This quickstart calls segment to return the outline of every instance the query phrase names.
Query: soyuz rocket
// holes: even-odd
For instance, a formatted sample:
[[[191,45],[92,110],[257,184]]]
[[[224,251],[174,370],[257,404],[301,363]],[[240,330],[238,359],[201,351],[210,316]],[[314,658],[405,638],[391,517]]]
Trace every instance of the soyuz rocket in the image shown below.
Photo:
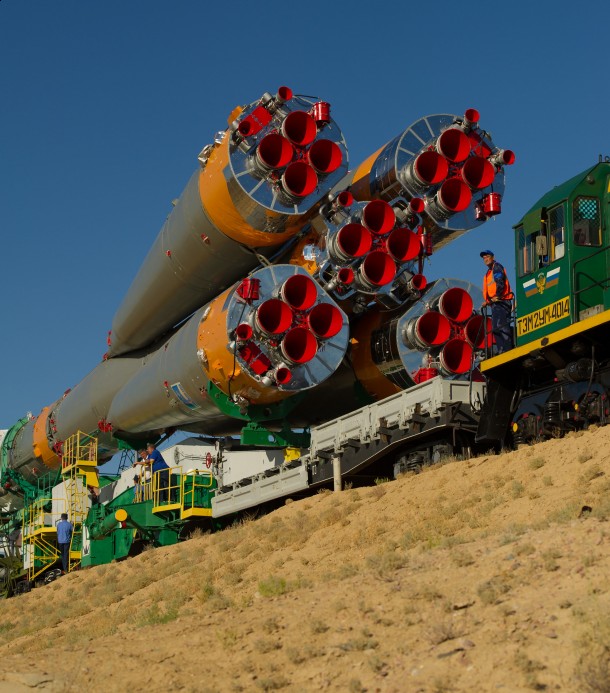
[[[8,430],[2,445],[0,505],[18,507],[22,487],[61,465],[62,442],[79,430],[98,437],[100,462],[107,461],[124,444],[135,447],[180,429],[215,435],[235,434],[249,421],[272,428],[284,425],[305,426],[352,404],[350,396],[333,404],[331,392],[342,380],[358,381],[370,397],[377,399],[439,374],[458,376],[469,371],[491,330],[473,307],[481,303],[481,291],[464,281],[444,279],[429,282],[424,274],[426,259],[435,251],[501,211],[505,166],[514,163],[514,152],[498,148],[479,124],[479,112],[469,108],[463,116],[444,114],[423,117],[350,171],[347,144],[327,102],[295,94],[285,85],[250,104],[233,109],[227,125],[199,154],[198,166],[166,220],[113,319],[105,358],[76,386],[32,418],[23,418]]]

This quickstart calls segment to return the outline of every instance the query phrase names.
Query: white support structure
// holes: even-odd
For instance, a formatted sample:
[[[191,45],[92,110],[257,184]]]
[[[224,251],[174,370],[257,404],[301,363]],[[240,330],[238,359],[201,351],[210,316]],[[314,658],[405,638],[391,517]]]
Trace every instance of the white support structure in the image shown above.
[[[254,507],[263,503],[307,489],[309,485],[307,468],[302,460],[295,464],[287,465],[242,481],[234,484],[231,490],[221,493],[217,493],[212,500],[213,517],[220,517]]]
[[[439,376],[423,383],[325,423],[311,429],[311,444],[309,455],[312,462],[319,459],[319,452],[337,455],[353,440],[364,443],[380,439],[384,429],[397,427],[403,430],[408,430],[415,415],[436,416],[446,406],[459,402],[483,403],[485,391],[485,383],[443,379]]]

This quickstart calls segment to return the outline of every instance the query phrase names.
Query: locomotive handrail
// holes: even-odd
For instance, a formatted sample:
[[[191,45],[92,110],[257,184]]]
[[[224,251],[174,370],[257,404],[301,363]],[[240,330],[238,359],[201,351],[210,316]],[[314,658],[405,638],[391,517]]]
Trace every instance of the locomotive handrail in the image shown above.
[[[594,252],[574,262],[572,266],[573,277],[572,278],[572,284],[574,288],[573,293],[575,301],[575,315],[579,313],[579,305],[580,294],[597,286],[603,290],[609,287],[609,283],[608,285],[609,277],[602,281],[599,281],[589,275],[585,272],[582,272],[580,276],[583,276],[591,280],[593,283],[585,287],[576,290],[576,283],[577,275],[576,271],[577,265],[585,261],[589,261],[594,257],[610,250],[610,245],[607,245],[600,248]]]

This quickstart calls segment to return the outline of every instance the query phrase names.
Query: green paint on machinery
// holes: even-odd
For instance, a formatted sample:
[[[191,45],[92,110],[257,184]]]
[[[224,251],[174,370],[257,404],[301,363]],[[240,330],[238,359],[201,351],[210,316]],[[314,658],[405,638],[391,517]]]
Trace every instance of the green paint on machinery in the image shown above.
[[[515,227],[515,241],[517,277],[515,291],[518,309],[516,322],[517,347],[546,336],[572,324],[610,308],[610,207],[610,162],[600,162],[545,194],[524,216]]]
[[[158,473],[154,475],[150,483],[137,489],[129,488],[106,504],[97,504],[92,506],[86,518],[81,563],[83,567],[103,564],[135,554],[146,545],[157,547],[175,544],[183,538],[190,528],[202,521],[209,525],[212,513],[212,500],[216,487],[216,481],[211,473],[190,472],[183,475],[172,470],[168,487],[160,485]]]

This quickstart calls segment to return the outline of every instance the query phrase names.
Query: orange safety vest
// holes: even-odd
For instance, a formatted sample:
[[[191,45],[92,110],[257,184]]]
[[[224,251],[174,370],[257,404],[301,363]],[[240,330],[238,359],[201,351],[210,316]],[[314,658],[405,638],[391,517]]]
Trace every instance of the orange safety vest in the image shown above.
[[[485,275],[483,283],[483,294],[485,302],[490,302],[492,298],[496,297],[501,300],[512,300],[514,296],[505,270],[502,266],[502,270],[504,277],[504,289],[501,295],[497,295],[497,287],[494,279],[493,272],[495,265],[500,263],[494,263]]]

